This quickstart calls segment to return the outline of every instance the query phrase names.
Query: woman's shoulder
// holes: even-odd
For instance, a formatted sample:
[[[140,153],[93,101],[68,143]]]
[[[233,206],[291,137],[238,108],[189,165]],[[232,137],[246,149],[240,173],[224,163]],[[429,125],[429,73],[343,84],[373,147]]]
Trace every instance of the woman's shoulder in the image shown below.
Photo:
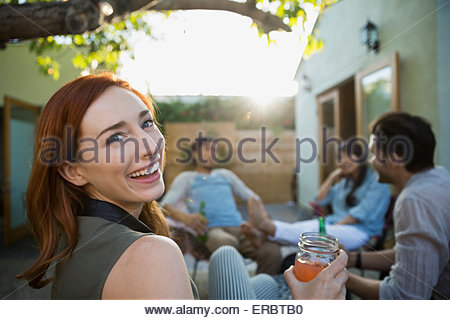
[[[167,237],[156,235],[146,235],[135,240],[124,252],[118,261],[120,264],[127,265],[131,264],[135,267],[141,268],[148,270],[146,269],[159,261],[163,262],[172,259],[176,259],[183,256],[179,248],[174,241]],[[152,260],[148,258],[152,256]]]
[[[141,237],[134,242],[127,250],[128,255],[138,255],[154,253],[168,254],[172,254],[176,252],[181,252],[179,248],[173,240],[169,238],[164,236],[154,235],[147,235]]]
[[[107,278],[102,295],[102,299],[151,299],[155,298],[162,299],[185,299],[192,298],[192,293],[188,274],[181,251],[174,241],[166,237],[155,235],[148,235],[139,238],[128,247],[113,267]]]
[[[134,231],[125,226],[101,218],[95,217],[82,216],[78,218],[78,240],[75,248],[70,256],[59,261],[56,267],[55,278],[53,282],[52,296],[57,299],[99,299],[101,296],[102,288],[110,271],[123,254],[134,243],[140,238],[149,234],[142,233]],[[62,236],[57,250],[60,251],[67,247],[67,237]],[[78,279],[85,279],[79,282]]]

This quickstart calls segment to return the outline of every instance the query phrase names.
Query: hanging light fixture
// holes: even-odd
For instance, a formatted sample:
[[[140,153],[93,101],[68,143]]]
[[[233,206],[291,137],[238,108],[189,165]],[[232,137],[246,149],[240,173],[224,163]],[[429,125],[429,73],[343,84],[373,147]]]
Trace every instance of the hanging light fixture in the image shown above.
[[[379,49],[378,28],[378,27],[369,20],[368,20],[366,24],[360,29],[360,37],[361,43],[367,45],[368,49],[372,52],[377,53]]]

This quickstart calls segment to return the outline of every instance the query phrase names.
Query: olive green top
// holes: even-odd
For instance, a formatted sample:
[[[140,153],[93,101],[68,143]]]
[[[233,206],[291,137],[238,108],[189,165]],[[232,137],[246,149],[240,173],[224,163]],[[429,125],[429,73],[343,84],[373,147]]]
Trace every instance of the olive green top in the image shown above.
[[[101,299],[103,287],[108,276],[112,268],[127,248],[140,237],[153,234],[135,231],[124,225],[106,220],[102,218],[90,216],[78,216],[79,224],[79,238],[76,247],[71,256],[58,262],[56,266],[55,275],[52,286],[52,299],[72,299],[76,300],[85,299]],[[198,299],[198,294],[195,285],[191,279],[192,290],[195,299]],[[66,240],[64,237],[60,243],[60,250],[65,247]]]

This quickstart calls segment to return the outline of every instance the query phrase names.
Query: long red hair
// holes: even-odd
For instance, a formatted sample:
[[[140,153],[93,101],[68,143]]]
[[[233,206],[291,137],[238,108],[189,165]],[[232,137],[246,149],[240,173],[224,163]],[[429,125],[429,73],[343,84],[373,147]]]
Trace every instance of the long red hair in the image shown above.
[[[48,284],[52,279],[43,279],[51,263],[70,255],[75,248],[78,240],[78,228],[77,215],[83,208],[83,198],[88,196],[85,190],[63,179],[58,170],[66,160],[78,150],[81,122],[90,105],[107,89],[112,86],[116,86],[129,90],[138,96],[155,117],[155,111],[152,100],[131,87],[129,83],[109,73],[80,77],[66,84],[53,95],[44,108],[36,132],[32,170],[26,195],[26,208],[29,222],[40,251],[40,256],[33,266],[18,277],[26,279],[31,287],[40,288]],[[169,228],[159,206],[154,200],[145,205],[139,218],[156,234],[169,236]],[[45,151],[54,148],[54,138],[60,142],[60,148],[55,148],[54,160],[50,163],[41,158]],[[67,237],[68,246],[58,254],[58,245],[62,234]],[[65,136],[67,127],[71,128],[75,143],[69,143]]]

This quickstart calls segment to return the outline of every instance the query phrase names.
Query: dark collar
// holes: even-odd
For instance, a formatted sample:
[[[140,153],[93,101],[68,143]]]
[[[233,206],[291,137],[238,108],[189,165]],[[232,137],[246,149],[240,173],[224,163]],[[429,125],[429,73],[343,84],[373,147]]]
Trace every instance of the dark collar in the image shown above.
[[[126,226],[131,229],[138,232],[145,233],[151,233],[150,228],[123,209],[116,205],[105,201],[90,198],[86,198],[84,204],[84,211],[79,214],[79,216],[85,216],[96,217],[100,218],[116,223]]]

